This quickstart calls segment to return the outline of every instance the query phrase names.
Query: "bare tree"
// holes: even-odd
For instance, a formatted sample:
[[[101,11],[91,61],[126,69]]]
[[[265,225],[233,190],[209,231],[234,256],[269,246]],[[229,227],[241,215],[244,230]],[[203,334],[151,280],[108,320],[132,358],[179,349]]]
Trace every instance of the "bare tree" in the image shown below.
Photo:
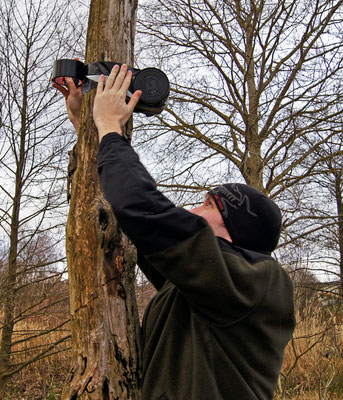
[[[0,22],[0,34],[1,44],[0,51],[2,82],[1,89],[0,186],[1,199],[0,214],[0,225],[1,233],[6,239],[6,257],[2,279],[1,291],[2,309],[0,330],[1,334],[0,361],[0,396],[4,396],[7,379],[30,363],[50,353],[55,347],[42,349],[21,362],[17,362],[12,353],[17,343],[13,338],[16,325],[22,320],[39,311],[39,305],[43,304],[49,291],[49,286],[26,307],[20,303],[27,288],[44,281],[52,283],[54,277],[60,279],[62,272],[58,267],[65,257],[61,253],[63,236],[61,216],[66,215],[66,198],[63,182],[66,150],[70,143],[71,135],[61,127],[66,118],[58,109],[58,97],[50,87],[51,66],[54,58],[59,52],[68,35],[73,34],[73,40],[78,40],[77,31],[65,28],[62,16],[69,11],[68,3],[27,0],[19,3],[11,0],[1,3]],[[43,237],[53,236],[53,241],[43,244]],[[55,111],[55,118],[50,117],[51,111]],[[28,335],[25,340],[33,339],[33,335]],[[45,252],[44,259],[42,254],[43,248]]]
[[[108,399],[113,398],[125,400],[139,398],[140,370],[140,354],[139,321],[134,291],[136,254],[135,250],[120,230],[114,217],[110,205],[105,201],[98,176],[95,158],[98,146],[98,138],[92,115],[94,92],[88,92],[83,97],[80,126],[77,143],[74,151],[75,161],[71,161],[76,167],[73,175],[70,208],[67,226],[67,254],[70,288],[72,339],[72,359],[71,372],[62,394],[62,400],[83,399]],[[86,62],[107,61],[125,62],[132,66],[137,1],[110,1],[92,0],[90,8],[86,52]],[[131,133],[127,128],[126,135]]]
[[[342,152],[342,143],[343,135],[342,132],[331,139],[330,142],[320,147],[317,151],[323,160],[313,172],[311,185],[316,185],[322,194],[322,207],[315,210],[314,215],[322,218],[322,228],[320,231],[320,236],[317,241],[317,248],[320,243],[321,252],[328,270],[334,278],[340,288],[339,292],[343,297],[343,199],[342,195],[343,191],[343,159],[341,155],[335,157],[335,154]]]
[[[9,355],[9,360],[5,368],[1,370],[1,377],[3,384],[1,396],[10,395],[12,387],[8,384],[8,391],[4,389],[6,381],[18,374],[22,369],[38,361],[62,351],[66,351],[70,346],[70,331],[68,315],[68,293],[66,289],[66,282],[62,280],[62,271],[55,266],[58,259],[63,260],[63,255],[56,253],[56,247],[54,241],[45,235],[36,235],[35,239],[30,238],[30,243],[17,259],[16,270],[15,295],[13,299],[13,317],[12,321],[1,320],[2,340],[7,332],[9,325],[13,323]],[[1,281],[1,294],[6,296],[8,292],[8,284],[7,280],[8,274],[3,275]],[[4,313],[4,317],[9,316],[6,312],[7,298],[3,297],[1,309]],[[7,348],[2,343],[2,362],[6,362],[6,354],[3,350]]]
[[[342,101],[342,33],[339,23],[342,18],[342,0],[288,2],[283,0],[271,3],[260,0],[239,1],[181,0],[170,2],[162,0],[152,0],[144,3],[139,20],[139,30],[142,46],[139,59],[141,66],[153,60],[165,69],[173,80],[170,108],[160,117],[144,127],[138,125],[137,146],[146,143],[152,148],[153,139],[162,150],[156,153],[150,152],[150,157],[156,157],[156,175],[161,186],[171,191],[176,187],[187,193],[201,190],[224,181],[243,178],[245,182],[268,193],[273,197],[286,198],[290,189],[308,175],[319,161],[315,159],[306,171],[301,166],[301,162],[323,143],[327,142],[340,128],[336,121],[341,112],[335,107]]]

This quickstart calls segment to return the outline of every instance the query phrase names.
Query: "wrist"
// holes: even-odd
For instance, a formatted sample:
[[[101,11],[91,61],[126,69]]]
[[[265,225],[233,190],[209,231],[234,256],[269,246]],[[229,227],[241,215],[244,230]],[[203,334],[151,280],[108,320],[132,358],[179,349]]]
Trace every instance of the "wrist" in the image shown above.
[[[74,127],[77,132],[79,131],[80,122],[80,118],[79,115],[71,114],[73,113],[68,112],[68,116],[70,121]]]
[[[79,132],[79,120],[72,122],[73,125],[77,133]]]
[[[119,124],[113,124],[106,126],[99,126],[97,127],[98,131],[99,143],[101,142],[102,138],[106,135],[111,132],[114,132],[122,136],[123,134],[122,128],[121,128]]]

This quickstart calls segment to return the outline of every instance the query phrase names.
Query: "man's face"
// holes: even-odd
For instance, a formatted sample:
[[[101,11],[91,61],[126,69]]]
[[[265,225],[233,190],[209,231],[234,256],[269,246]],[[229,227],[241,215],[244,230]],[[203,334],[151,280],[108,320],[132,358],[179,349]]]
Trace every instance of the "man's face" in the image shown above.
[[[224,223],[221,214],[216,205],[214,200],[213,199],[210,195],[206,195],[206,197],[204,203],[200,206],[187,211],[200,216],[204,218],[208,223],[215,232],[219,227],[224,227]]]
[[[217,207],[215,202],[211,196],[207,194],[204,203],[199,207],[194,208],[188,211],[201,217],[205,219],[214,232],[215,236],[221,237],[225,239],[230,242],[233,242],[226,228],[221,214]]]

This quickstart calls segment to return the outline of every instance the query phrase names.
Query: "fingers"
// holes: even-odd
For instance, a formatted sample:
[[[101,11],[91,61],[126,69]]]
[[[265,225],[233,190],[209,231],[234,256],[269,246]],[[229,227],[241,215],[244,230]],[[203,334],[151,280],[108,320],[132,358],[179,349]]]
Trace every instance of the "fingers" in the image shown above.
[[[132,71],[128,70],[126,73],[125,77],[122,83],[121,88],[125,94],[128,90],[130,86],[132,78]]]
[[[130,85],[132,77],[132,73],[129,69],[128,71],[128,67],[125,63],[120,67],[116,64],[112,69],[106,83],[105,90],[107,91],[111,90],[118,91],[120,90],[126,93]]]
[[[129,88],[132,78],[132,72],[128,68],[126,64],[122,64],[121,68],[117,63],[112,69],[108,77],[105,86],[105,79],[104,75],[101,75],[97,87],[97,94],[103,93],[103,91],[107,92],[111,90],[118,91],[122,91],[125,95]]]
[[[52,83],[52,86],[60,92],[65,98],[66,99],[67,99],[69,95],[69,91],[63,86],[56,83]]]
[[[126,77],[127,73],[129,73],[128,68],[126,64],[122,64],[122,65],[118,74],[115,79],[114,83],[113,84],[113,89],[116,90],[120,90]]]
[[[96,95],[98,95],[103,92],[104,88],[105,76],[103,75],[101,75],[98,82],[96,93]]]
[[[66,85],[69,91],[69,94],[74,95],[78,92],[82,93],[82,89],[81,86],[76,86],[74,79],[70,77],[65,77],[65,79]]]
[[[106,84],[106,88],[104,89],[108,90],[112,88],[117,75],[119,70],[119,66],[117,63],[112,69],[109,76],[108,77]]]
[[[57,83],[53,82],[52,85],[55,88],[62,93],[65,98],[67,99],[70,93],[71,94],[75,94],[75,92],[80,91],[81,91],[81,87],[76,87],[75,83],[73,79],[69,77],[66,77],[64,78],[67,88]]]

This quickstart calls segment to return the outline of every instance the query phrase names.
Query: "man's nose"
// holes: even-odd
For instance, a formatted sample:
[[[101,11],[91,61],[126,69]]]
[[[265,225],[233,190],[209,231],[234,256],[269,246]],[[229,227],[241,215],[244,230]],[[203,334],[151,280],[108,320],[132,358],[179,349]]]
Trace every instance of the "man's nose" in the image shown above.
[[[188,210],[186,210],[194,214],[199,215],[200,215],[203,210],[203,206],[201,206]]]

